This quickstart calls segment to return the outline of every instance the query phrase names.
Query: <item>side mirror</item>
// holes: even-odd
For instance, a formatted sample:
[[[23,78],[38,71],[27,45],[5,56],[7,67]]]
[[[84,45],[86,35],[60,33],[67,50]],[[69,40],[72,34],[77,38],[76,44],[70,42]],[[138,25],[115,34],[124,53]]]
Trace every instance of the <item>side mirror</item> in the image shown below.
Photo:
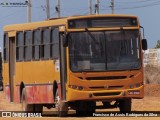
[[[142,48],[143,50],[147,50],[147,40],[146,39],[142,39]]]

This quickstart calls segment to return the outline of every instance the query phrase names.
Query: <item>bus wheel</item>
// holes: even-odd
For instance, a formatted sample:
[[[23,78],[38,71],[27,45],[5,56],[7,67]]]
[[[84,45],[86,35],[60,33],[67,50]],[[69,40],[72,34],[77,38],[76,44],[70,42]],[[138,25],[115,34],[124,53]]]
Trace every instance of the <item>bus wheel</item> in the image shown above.
[[[131,98],[123,100],[121,100],[119,101],[119,105],[118,105],[121,113],[131,112]]]
[[[3,85],[0,85],[0,91],[3,91]]]
[[[27,104],[26,100],[25,89],[24,87],[22,91],[21,101],[22,107],[22,111],[27,112],[33,112],[33,104]]]
[[[39,104],[33,104],[33,111],[36,113],[41,113],[42,114],[43,109],[43,105]]]
[[[78,101],[78,106],[76,110],[76,115],[79,116],[93,116],[93,113],[95,113],[96,102],[92,101],[88,101],[86,102],[80,101],[79,103]]]
[[[66,102],[61,101],[60,98],[58,91],[58,89],[56,90],[55,101],[55,106],[56,112],[59,117],[63,117],[67,116],[68,112],[68,103]]]

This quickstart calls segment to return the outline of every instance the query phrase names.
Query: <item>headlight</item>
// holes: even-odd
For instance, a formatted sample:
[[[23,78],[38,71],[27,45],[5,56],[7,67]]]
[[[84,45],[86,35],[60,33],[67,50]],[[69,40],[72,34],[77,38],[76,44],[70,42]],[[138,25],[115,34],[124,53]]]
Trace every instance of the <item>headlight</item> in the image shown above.
[[[82,86],[70,85],[68,87],[73,89],[82,90],[83,90],[83,87]]]
[[[143,83],[135,83],[137,84],[132,84],[128,87],[131,89],[141,87],[139,86],[143,85]]]

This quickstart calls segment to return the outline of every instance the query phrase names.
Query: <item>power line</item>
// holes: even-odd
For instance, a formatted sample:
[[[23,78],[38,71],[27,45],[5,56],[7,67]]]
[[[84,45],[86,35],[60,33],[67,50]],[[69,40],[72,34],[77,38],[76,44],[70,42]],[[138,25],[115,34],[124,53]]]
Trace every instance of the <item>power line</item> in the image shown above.
[[[119,2],[115,2],[118,3],[144,3],[156,1],[160,1],[158,0],[142,0],[140,1],[127,1],[123,2],[125,1],[121,2],[123,1]]]
[[[53,12],[55,13],[51,14],[51,19],[56,13],[58,12]]]
[[[153,6],[160,5],[160,0],[156,2],[154,2],[149,4],[136,6],[130,7],[117,7],[115,6],[116,11],[117,10],[128,9],[135,9],[140,8],[149,7]],[[100,10],[108,10],[109,8],[110,7],[102,9]]]
[[[133,9],[140,8],[149,7],[153,6],[160,5],[160,1],[155,3],[149,4],[138,6],[131,7],[127,8],[128,7],[120,8],[115,8],[118,9]]]
[[[131,3],[145,3],[149,2],[160,1],[158,0],[144,0],[134,1],[136,0],[132,1],[117,1],[115,0],[116,4],[119,3],[117,4],[121,3],[119,4],[123,3],[121,4],[128,3],[126,4]],[[107,1],[105,0],[103,1],[100,2],[102,3],[106,3]],[[109,2],[110,1],[108,1],[108,2]]]

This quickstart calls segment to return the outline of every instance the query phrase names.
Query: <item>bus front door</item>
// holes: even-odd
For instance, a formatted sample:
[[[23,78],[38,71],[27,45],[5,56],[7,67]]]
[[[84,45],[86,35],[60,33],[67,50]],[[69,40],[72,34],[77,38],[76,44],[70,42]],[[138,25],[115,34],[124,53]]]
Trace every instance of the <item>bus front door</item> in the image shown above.
[[[14,100],[14,82],[15,68],[15,37],[9,37],[9,81],[10,95],[10,102],[13,102]]]

